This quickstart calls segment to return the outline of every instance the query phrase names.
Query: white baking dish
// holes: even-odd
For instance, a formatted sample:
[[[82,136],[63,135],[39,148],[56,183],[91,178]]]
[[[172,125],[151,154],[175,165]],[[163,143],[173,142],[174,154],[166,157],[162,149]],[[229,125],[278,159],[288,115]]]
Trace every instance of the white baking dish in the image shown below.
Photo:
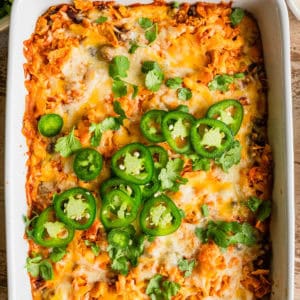
[[[287,9],[283,0],[235,0],[232,5],[242,7],[253,13],[259,24],[262,36],[269,87],[269,137],[274,157],[274,183],[272,224],[271,234],[273,246],[272,277],[274,282],[272,295],[272,299],[293,300],[294,268],[294,190],[292,112],[289,43],[289,23]],[[5,151],[6,159],[5,167],[6,221],[8,272],[8,283],[9,299],[26,300],[31,298],[30,286],[28,276],[24,267],[27,254],[27,242],[23,239],[24,227],[22,217],[26,212],[25,182],[26,170],[26,147],[25,140],[22,134],[22,122],[25,104],[26,91],[24,87],[23,56],[23,41],[29,38],[34,29],[36,20],[49,6],[63,2],[65,0],[15,0],[11,17],[7,90],[6,123],[6,147]],[[132,3],[137,1],[119,0],[125,4]],[[208,0],[205,2],[217,2]]]

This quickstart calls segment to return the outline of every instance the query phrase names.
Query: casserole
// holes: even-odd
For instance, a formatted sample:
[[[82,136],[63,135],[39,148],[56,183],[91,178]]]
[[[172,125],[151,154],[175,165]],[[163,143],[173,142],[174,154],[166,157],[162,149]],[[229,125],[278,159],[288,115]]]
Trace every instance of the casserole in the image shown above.
[[[14,155],[13,155],[15,160],[14,161],[10,160],[7,160],[8,165],[7,166],[7,175],[8,185],[7,194],[10,199],[18,198],[20,199],[25,198],[23,193],[22,192],[21,187],[19,191],[20,192],[22,193],[18,194],[11,194],[14,190],[13,186],[10,185],[12,178],[10,175],[10,170],[14,170],[15,168],[13,165],[16,161],[15,157],[20,157],[16,146],[13,146],[15,142],[20,143],[17,141],[13,141],[11,137],[12,137],[11,133],[8,132],[7,135],[9,139],[9,142],[7,146],[7,151],[6,153],[11,155],[12,151],[10,150],[15,149]],[[14,228],[11,226],[14,226],[12,222],[9,222],[12,220],[10,216],[14,215],[16,223],[14,223],[14,224],[18,223],[20,226],[19,230],[23,226],[20,224],[22,224],[17,218],[17,216],[22,214],[22,211],[25,212],[25,209],[22,210],[21,205],[19,210],[12,214],[12,212],[10,207],[8,204],[8,212],[7,216],[8,224],[8,245],[12,245],[13,239],[17,238],[16,239],[14,243],[14,245],[21,242],[21,236],[20,236],[16,238],[16,232],[12,231],[10,231]],[[32,30],[32,27],[28,27],[28,31],[25,32],[24,35],[19,35],[19,39],[18,42],[12,42],[16,36],[16,32],[20,33],[19,31],[12,29],[13,34],[12,36],[11,45],[16,45],[23,41],[29,35]],[[15,89],[12,89],[12,87],[10,83],[10,79],[9,80],[8,90],[9,92],[9,99],[17,98],[17,97],[21,99],[23,95],[24,99],[25,91],[22,95],[21,89],[19,90],[20,94],[14,95],[14,93]],[[275,295],[278,294],[279,299],[283,297],[283,298],[287,297],[281,293],[285,293],[284,289],[280,288],[280,285],[276,292],[276,268],[274,268],[274,275],[273,277],[275,282],[275,286],[274,291]],[[254,15],[258,17],[258,21],[259,19],[259,10],[256,10],[254,4],[251,5],[249,7],[245,6],[245,8],[251,11]],[[22,58],[21,54],[18,58],[13,60],[14,64],[9,64],[14,68],[15,68],[16,63],[16,61],[18,65],[22,65]],[[25,177],[25,170],[22,170],[22,178],[24,175],[24,178],[18,182],[17,183],[14,176],[14,180],[13,185],[17,184],[19,186],[24,186],[24,181],[22,181]],[[18,120],[19,120],[19,123],[22,119],[22,115],[23,110],[17,112],[14,112],[14,118],[17,115],[20,119],[14,119],[14,123],[18,123]],[[14,267],[14,262],[9,259],[10,268],[20,267],[22,259],[21,257],[17,257],[20,259]],[[18,22],[18,10],[21,6],[21,4],[16,4],[14,9],[13,16],[13,18],[16,13],[16,19]],[[274,124],[274,125],[279,124],[278,119],[272,119],[272,113],[277,113],[278,114],[278,112],[274,112],[270,111],[270,124],[273,120]],[[283,162],[284,162],[284,159],[280,159],[277,164],[276,156],[278,153],[276,155],[276,150],[274,151],[275,163],[276,163],[274,168],[278,168],[278,163]],[[13,72],[20,71],[17,69],[12,69],[13,71],[9,73],[9,78],[15,78],[16,78],[16,74]],[[10,105],[11,101],[8,102],[8,111],[9,115],[13,115],[12,109],[9,105]],[[287,283],[280,281],[280,282],[285,288],[290,289],[290,288]],[[7,124],[8,131],[12,129],[14,127],[9,123]],[[43,11],[41,10],[47,8],[44,6],[42,6],[40,11],[37,12],[37,16]],[[262,26],[260,23],[262,33],[264,38],[263,23],[264,25],[263,19],[262,21]],[[277,184],[276,180],[276,175],[278,172],[276,174],[276,169],[275,170],[275,187],[279,187],[279,184]],[[270,132],[270,138],[271,142],[272,142],[272,138],[275,142],[275,136],[272,137],[272,132]],[[283,195],[288,193],[284,191],[284,188],[288,188],[288,186],[282,186]],[[277,236],[274,236],[273,238],[275,246],[277,243],[279,244],[276,240]],[[277,170],[279,170],[283,175],[284,166],[282,166],[282,168]],[[12,287],[12,292],[18,292],[18,290],[13,288]],[[23,146],[24,146],[24,142],[22,138],[20,136],[20,142],[23,142]],[[292,177],[288,182],[288,184],[292,184]],[[23,290],[21,294],[22,295],[28,295]],[[282,273],[284,266],[285,265],[282,265],[280,269]],[[280,95],[279,91],[276,91],[275,95]],[[286,164],[289,165],[291,161],[287,160]],[[266,60],[267,69],[267,73],[268,71],[268,62]],[[272,123],[269,127],[270,128],[274,128]],[[241,3],[237,3],[237,5],[239,5],[243,6],[241,1]],[[11,122],[12,119],[9,118],[7,122]],[[271,143],[273,147],[274,149],[275,143]],[[287,237],[288,235],[287,233],[282,235]],[[287,278],[287,282],[292,279],[291,278]],[[280,117],[281,116],[276,114],[276,118]],[[279,212],[284,212],[284,210],[280,209]],[[278,225],[279,222],[274,223],[273,221],[273,224]],[[275,207],[275,216],[276,214],[276,205],[274,205]],[[274,266],[278,267],[278,263],[277,262],[275,266],[275,263]],[[20,272],[13,272],[16,274],[20,274]],[[291,134],[291,130],[289,130],[288,134]],[[283,202],[279,200],[279,203],[283,204]],[[276,258],[276,251],[274,251],[274,254]],[[281,246],[285,243],[280,242]],[[269,76],[269,81],[271,81],[272,77],[270,80],[270,74]],[[288,173],[285,178],[288,179]],[[273,232],[279,232],[277,229]],[[23,256],[23,262],[26,260]],[[277,132],[278,135],[278,130],[273,132],[273,133]],[[283,277],[279,276],[278,275],[278,279]],[[287,82],[287,86],[289,86],[289,82]],[[21,279],[19,280],[20,283],[20,280],[23,282],[24,280]],[[267,42],[271,42],[267,39],[266,40]],[[16,293],[15,295],[17,299],[18,298]],[[25,9],[23,7],[22,12],[23,13],[24,13],[23,9]],[[290,148],[290,141],[288,145]],[[272,85],[270,91],[271,92],[272,90]],[[289,270],[288,269],[287,273],[291,271]],[[276,58],[276,53],[274,53],[274,54]],[[285,137],[284,133],[282,137]],[[275,194],[273,195],[276,195],[276,191],[275,189]],[[289,247],[290,250],[293,247]],[[281,220],[283,219],[279,216]],[[19,234],[22,231],[20,230]],[[292,155],[288,157],[290,158]],[[22,159],[24,160],[24,156]],[[25,256],[25,252],[24,250],[24,254]],[[287,296],[290,297],[291,295]],[[20,9],[19,11],[21,13]],[[290,113],[290,111],[287,112]],[[47,5],[49,4],[48,2]],[[272,92],[271,95],[272,97]],[[287,128],[290,129],[292,128]],[[283,152],[278,152],[281,153]],[[276,203],[276,198],[275,201]],[[12,202],[7,202],[10,203]],[[293,218],[288,218],[291,219]],[[24,246],[23,247],[25,250]],[[25,275],[25,270],[24,273]],[[278,283],[279,285],[279,280]]]

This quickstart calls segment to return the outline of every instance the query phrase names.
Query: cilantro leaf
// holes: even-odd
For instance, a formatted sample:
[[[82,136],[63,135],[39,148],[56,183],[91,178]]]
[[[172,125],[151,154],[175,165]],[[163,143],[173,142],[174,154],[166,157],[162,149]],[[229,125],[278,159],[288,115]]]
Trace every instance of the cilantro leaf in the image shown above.
[[[179,189],[180,184],[184,184],[188,181],[186,178],[182,178],[180,174],[183,168],[184,162],[184,161],[179,158],[176,158],[172,160],[169,160],[165,168],[162,169],[158,177],[161,182],[161,186],[163,190],[178,191]]]
[[[158,63],[154,61],[144,61],[142,65],[142,68],[141,69],[144,74],[147,74],[149,71],[156,70],[160,72],[162,72],[162,71]]]
[[[144,29],[147,29],[153,26],[153,22],[148,18],[140,17],[138,20],[139,25]]]
[[[65,247],[54,247],[49,257],[52,261],[56,263],[57,262],[61,260],[65,256],[67,252]]]
[[[36,222],[38,217],[40,216],[36,215],[30,219],[26,216],[23,216],[23,219],[25,223],[25,231],[28,239],[33,239],[33,235],[35,222]]]
[[[160,285],[163,277],[161,276],[163,275],[157,274],[155,276],[151,278],[147,286],[146,290],[146,294],[148,295],[152,294],[156,292],[156,290],[158,290],[160,289]]]
[[[175,78],[169,78],[166,82],[166,86],[172,89],[177,89],[181,87],[182,85],[182,78],[178,77],[173,77]]]
[[[92,251],[95,256],[98,256],[100,252],[100,248],[99,245],[98,245],[95,243],[88,240],[86,240],[84,241],[86,246],[90,247]]]
[[[107,21],[108,19],[108,18],[104,16],[100,16],[99,18],[95,20],[95,23],[100,24],[101,24]]]
[[[48,235],[52,238],[58,238],[58,235],[64,231],[65,230],[65,226],[64,223],[56,221],[54,222],[46,222],[45,221],[44,226],[47,231]]]
[[[247,207],[253,212],[256,212],[261,204],[263,200],[262,200],[258,198],[253,196],[254,197],[250,197],[246,203]]]
[[[36,256],[32,258],[28,257],[27,256],[25,268],[28,270],[26,271],[32,275],[30,276],[37,277],[39,274],[39,263],[41,262],[42,258],[41,254]]]
[[[231,245],[242,244],[249,246],[251,246],[256,243],[256,231],[249,223],[245,223],[241,224],[237,222],[231,222],[219,221],[215,222],[213,221],[209,221],[206,229],[200,228],[196,228],[195,233],[198,238],[204,243],[206,243],[210,240],[214,241],[218,246],[222,248],[226,248]]]
[[[114,79],[118,79],[127,77],[127,72],[130,66],[130,63],[127,57],[122,55],[119,55],[114,57],[109,65],[109,75]]]
[[[130,45],[131,45],[128,51],[128,53],[133,54],[134,54],[136,50],[140,47],[136,42],[131,42]]]
[[[180,3],[176,1],[174,3],[173,1],[172,7],[177,9],[178,8],[180,7]]]
[[[232,25],[235,26],[241,22],[245,14],[244,10],[240,8],[234,8],[231,13],[230,16],[230,20]]]
[[[271,202],[269,201],[262,201],[261,205],[259,207],[257,215],[258,220],[263,221],[267,219],[270,216],[271,212]]]
[[[178,266],[179,270],[185,272],[184,275],[185,277],[189,277],[192,273],[193,269],[195,265],[195,260],[188,261],[187,259],[183,259],[183,258],[178,261]]]
[[[60,153],[61,156],[66,157],[70,156],[72,154],[78,150],[82,148],[81,142],[75,137],[74,132],[74,126],[73,128],[69,134],[67,136],[61,137],[58,139],[55,145],[55,151]]]
[[[192,170],[195,171],[201,170],[206,171],[208,171],[210,168],[210,159],[201,157],[195,154],[190,154],[192,155],[188,155],[187,157],[192,160]]]
[[[192,91],[188,88],[179,88],[177,91],[177,95],[179,100],[181,100],[186,101],[192,98]]]
[[[218,127],[213,127],[209,129],[205,129],[201,142],[201,144],[205,146],[212,147],[220,148],[221,146],[222,140],[224,137],[225,136],[223,132],[220,132],[220,128]]]
[[[121,106],[120,102],[116,101],[113,102],[114,111],[121,116],[117,117],[109,117],[105,118],[102,122],[98,123],[99,124],[93,123],[91,124],[89,130],[92,134],[91,140],[91,144],[94,148],[95,147],[99,146],[101,139],[102,133],[106,131],[107,130],[118,130],[123,123],[123,121],[126,117],[125,113]]]
[[[201,210],[204,217],[208,217],[209,215],[209,209],[207,205],[205,204],[204,203],[201,207]]]
[[[122,246],[121,248],[118,244],[114,244],[110,243],[108,247],[108,251],[111,262],[111,268],[115,271],[124,275],[128,275],[130,265],[132,266],[136,266],[138,262],[138,259],[142,254],[144,250],[144,243],[146,239],[144,235],[136,236],[134,227],[133,226],[127,227],[116,229],[122,231],[124,230],[130,234],[130,243],[128,243],[127,247]]]
[[[163,280],[163,279],[162,275],[158,274],[155,275],[155,276],[151,278],[146,289],[146,294],[149,295],[152,300],[171,300],[172,296],[175,296],[178,292],[180,288],[180,286],[178,283],[167,280]]]
[[[138,94],[138,92],[139,90],[137,85],[132,85],[133,91],[132,95],[132,99],[135,99]]]
[[[113,108],[115,113],[118,114],[119,114],[118,120],[121,125],[123,124],[123,120],[127,118],[124,110],[123,110],[119,101],[114,101],[113,104]]]
[[[162,292],[163,297],[163,299],[170,300],[171,300],[173,296],[175,296],[178,292],[180,288],[180,285],[178,283],[166,280],[162,282],[163,294]]]
[[[124,96],[127,95],[127,87],[125,83],[123,81],[119,80],[114,80],[112,86],[112,90],[114,97],[119,98]]]
[[[230,149],[224,152],[221,157],[215,159],[215,162],[222,167],[223,171],[227,172],[232,166],[239,163],[241,159],[241,150],[242,148],[239,142],[240,141],[234,141]]]
[[[53,271],[52,264],[47,260],[43,260],[39,265],[39,272],[41,277],[45,280],[49,280],[53,279]]]
[[[164,77],[163,73],[155,69],[150,71],[146,74],[145,83],[146,87],[151,91],[155,92],[158,91],[163,81]]]
[[[53,271],[52,264],[47,260],[42,260],[42,256],[40,254],[32,258],[28,257],[27,256],[26,262],[26,266],[25,266],[27,270],[31,275],[31,276],[36,277],[40,276],[45,280],[49,280],[53,279]]]
[[[225,74],[221,75],[219,75],[215,76],[213,80],[208,84],[208,88],[213,91],[219,90],[220,91],[225,92],[229,90],[229,85],[233,83],[234,82],[234,78],[232,76]]]
[[[150,45],[152,43],[156,40],[158,33],[158,26],[156,22],[154,25],[145,32],[145,37],[148,41]]]

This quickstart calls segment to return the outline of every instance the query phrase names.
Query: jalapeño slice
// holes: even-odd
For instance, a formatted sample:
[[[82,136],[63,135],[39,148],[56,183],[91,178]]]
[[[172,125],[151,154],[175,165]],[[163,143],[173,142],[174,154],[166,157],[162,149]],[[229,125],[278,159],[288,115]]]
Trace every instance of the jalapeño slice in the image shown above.
[[[243,118],[243,114],[244,114],[242,105],[239,101],[232,99],[227,99],[229,100],[224,100],[217,103],[216,103],[209,108],[206,114],[207,118],[217,119],[221,121],[227,125],[232,131],[233,135],[237,134],[240,128]]]
[[[176,231],[179,227],[181,223],[181,215],[179,210],[171,199],[164,195],[159,196],[151,199],[146,202],[141,212],[140,217],[140,225],[143,232],[152,236],[161,236],[170,234]]]
[[[88,148],[87,148],[80,150],[75,156],[75,158],[73,164],[73,169],[78,178],[85,181],[89,181],[95,179],[99,174],[102,168],[102,157],[100,153],[94,149]]]
[[[125,146],[117,151],[113,156],[111,162],[111,166],[114,173],[119,177],[129,182],[137,184],[145,184],[150,181],[153,175],[154,166],[151,154],[149,150],[143,145],[139,143],[133,143]]]
[[[61,221],[75,229],[82,230],[88,229],[91,226],[95,219],[96,213],[96,202],[94,197],[90,191],[86,189],[80,187],[76,187],[65,191],[62,193],[54,197],[54,208],[58,217]]]
[[[191,132],[191,140],[195,151],[203,157],[208,158],[215,158],[221,156],[223,152],[227,150],[231,145],[233,141],[233,137],[231,129],[224,123],[218,120],[211,119],[207,118],[203,118],[197,120],[192,127]]]
[[[168,154],[166,150],[160,146],[156,145],[152,145],[154,146],[149,146],[148,148],[152,156],[152,157],[154,164],[155,169],[159,170],[165,167],[168,161]]]
[[[149,141],[154,142],[156,143],[165,141],[165,137],[163,135],[161,127],[161,123],[163,118],[166,114],[168,112],[161,110],[150,110],[143,115],[141,119],[140,126],[141,130],[143,134]]]
[[[175,152],[180,153],[186,153],[191,150],[190,133],[191,127],[195,120],[191,114],[185,112],[179,111],[172,111],[167,113],[163,119],[162,124],[162,128],[163,134],[166,140],[169,145]]]
[[[119,178],[110,178],[102,183],[100,187],[100,194],[102,199],[104,199],[107,194],[113,190],[120,190],[124,192],[129,196],[134,199],[135,203],[136,202],[139,206],[141,202],[141,191],[139,186],[135,184],[131,183]]]
[[[114,228],[123,227],[128,225],[134,221],[137,215],[138,211],[140,205],[135,202],[133,198],[129,197],[126,193],[120,190],[113,190],[104,196],[104,200],[101,207],[100,214],[100,218],[103,225],[107,228]]]
[[[149,198],[159,190],[160,186],[160,182],[158,179],[156,172],[154,172],[154,174],[152,178],[149,182],[144,185],[141,185],[140,187],[143,199],[147,199]]]
[[[63,126],[63,120],[61,116],[57,114],[46,114],[42,116],[38,122],[38,129],[40,133],[41,134],[46,137],[52,137],[58,134],[61,130]]]
[[[36,222],[34,228],[33,233],[34,241],[38,244],[45,247],[61,247],[65,246],[71,242],[74,236],[74,229],[66,224],[59,221],[56,216],[54,209],[50,206],[41,213]]]

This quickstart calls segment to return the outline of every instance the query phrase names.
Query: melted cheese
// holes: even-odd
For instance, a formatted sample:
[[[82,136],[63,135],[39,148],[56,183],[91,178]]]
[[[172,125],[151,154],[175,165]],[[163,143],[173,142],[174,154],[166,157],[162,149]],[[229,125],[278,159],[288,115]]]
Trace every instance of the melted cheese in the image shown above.
[[[243,282],[251,272],[254,260],[261,254],[262,246],[247,247],[239,245],[223,251],[213,242],[203,243],[195,236],[195,228],[207,226],[208,220],[234,221],[238,220],[253,221],[253,216],[242,202],[256,192],[248,177],[250,168],[257,162],[251,154],[249,138],[255,117],[264,117],[266,110],[266,97],[262,91],[263,83],[257,75],[248,74],[246,80],[236,82],[225,92],[209,90],[208,83],[218,74],[231,74],[245,72],[250,64],[263,64],[257,26],[250,16],[246,15],[238,26],[231,26],[229,17],[231,9],[229,4],[210,5],[199,4],[189,9],[189,4],[182,4],[179,9],[172,9],[164,3],[116,7],[111,4],[92,4],[88,1],[76,0],[74,5],[62,5],[40,17],[36,31],[25,44],[25,48],[28,97],[24,121],[24,130],[29,148],[27,191],[27,199],[30,211],[41,210],[50,205],[53,195],[74,186],[80,186],[92,190],[97,197],[98,211],[101,204],[98,194],[99,184],[110,176],[110,158],[116,150],[131,142],[146,142],[139,129],[139,122],[142,114],[149,109],[173,110],[179,105],[186,105],[195,118],[204,117],[209,106],[223,99],[239,99],[244,107],[244,119],[240,130],[236,137],[242,145],[242,161],[225,172],[213,162],[210,171],[193,171],[186,160],[184,176],[189,182],[168,195],[185,214],[179,229],[172,234],[155,238],[154,242],[147,242],[136,267],[131,269],[128,276],[115,275],[111,269],[104,230],[100,221],[96,220],[91,229],[76,232],[74,239],[67,247],[68,254],[61,261],[54,264],[55,278],[42,288],[35,287],[35,278],[31,277],[33,299],[149,299],[145,292],[149,279],[159,273],[170,280],[180,283],[180,291],[174,299],[235,300],[256,299],[256,289],[247,289]],[[107,131],[103,133],[100,145],[97,149],[105,157],[104,166],[99,178],[90,182],[81,182],[73,173],[73,157],[63,158],[58,154],[48,150],[57,139],[49,140],[40,136],[37,130],[36,121],[43,113],[58,113],[64,118],[63,136],[75,127],[77,136],[84,147],[90,147],[89,126],[115,114],[113,108],[112,79],[108,72],[108,65],[115,55],[123,55],[129,59],[130,66],[125,79],[128,90],[127,95],[118,99],[128,118],[118,131]],[[178,99],[176,89],[170,89],[164,83],[155,94],[145,88],[145,75],[141,71],[142,62],[151,60],[157,62],[163,71],[165,79],[179,77],[183,79],[183,86],[192,90],[192,99],[184,102]],[[137,23],[140,17],[147,17],[158,24],[158,36],[150,46],[145,35],[145,30]],[[183,272],[178,269],[178,261],[183,258],[195,260],[196,264],[191,276],[185,278]],[[100,254],[96,257],[83,241],[89,238],[96,239],[101,248]],[[48,250],[31,242],[30,253],[42,252],[47,258]],[[127,53],[133,41],[140,45],[134,54]],[[171,157],[184,157],[172,152],[166,142],[160,144],[167,149]],[[209,209],[209,217],[202,216],[201,207],[204,203]],[[132,84],[140,88],[137,97],[132,99]],[[263,194],[266,199],[270,193],[270,186],[265,184]],[[101,15],[108,18],[102,25],[96,22]]]

